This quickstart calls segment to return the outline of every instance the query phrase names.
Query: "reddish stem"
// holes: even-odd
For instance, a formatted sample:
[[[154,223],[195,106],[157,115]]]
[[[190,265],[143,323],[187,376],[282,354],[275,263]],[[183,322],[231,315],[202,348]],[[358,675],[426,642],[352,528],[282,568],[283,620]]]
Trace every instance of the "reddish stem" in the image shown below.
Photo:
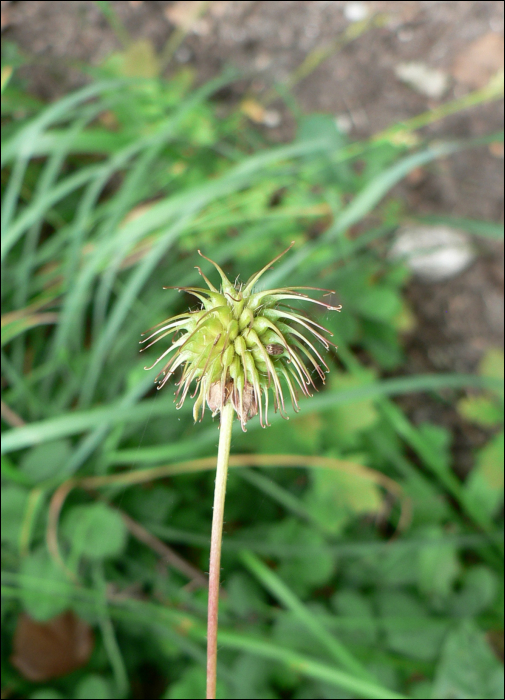
[[[229,401],[221,410],[220,431],[214,499],[211,541],[209,579],[207,640],[207,686],[206,699],[215,699],[216,693],[217,641],[221,548],[226,487],[234,410],[232,405]]]

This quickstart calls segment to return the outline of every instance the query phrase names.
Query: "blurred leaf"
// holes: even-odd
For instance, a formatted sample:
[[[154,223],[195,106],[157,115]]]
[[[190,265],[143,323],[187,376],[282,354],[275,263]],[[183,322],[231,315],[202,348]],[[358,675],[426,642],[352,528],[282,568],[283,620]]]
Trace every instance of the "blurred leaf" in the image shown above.
[[[503,502],[503,494],[504,474],[503,470],[504,458],[504,435],[503,431],[497,435],[486,445],[477,452],[476,463],[465,484],[465,493],[470,503],[491,518]]]
[[[78,556],[84,556],[90,559],[99,559],[118,556],[124,549],[127,537],[127,530],[123,520],[119,513],[103,503],[93,503],[95,504],[77,506],[73,507],[64,518],[61,529],[63,534],[71,541],[73,552]]]
[[[334,117],[327,114],[312,114],[302,116],[298,129],[297,136],[297,140],[301,141],[304,140],[309,141],[323,136],[327,137],[332,150],[336,150],[346,144],[347,138],[340,132]]]
[[[297,545],[304,546],[312,550],[311,554],[307,553],[294,556],[289,559],[283,559],[277,570],[279,577],[290,582],[291,587],[298,596],[305,597],[311,588],[322,585],[327,582],[333,572],[335,565],[334,559],[326,547],[324,538],[313,529],[301,524],[296,519],[287,518],[280,523],[274,525],[269,529],[268,540],[271,544],[284,545]]]
[[[418,571],[417,569],[418,557],[417,551],[409,548],[403,549],[397,549],[385,550],[380,557],[371,558],[374,567],[370,573],[374,576],[381,587],[390,587],[396,589],[416,583],[418,579]]]
[[[289,421],[283,421],[277,424],[273,423],[269,429],[263,432],[261,437],[262,449],[273,454],[278,453],[288,453],[313,454],[319,452],[321,441],[321,436],[324,425],[321,415],[315,413],[301,413],[300,415],[292,416]],[[240,449],[247,447],[254,449],[257,445],[257,436],[245,434],[240,439]]]
[[[310,634],[307,634],[306,628],[296,615],[289,611],[281,610],[276,616],[272,634],[272,640],[283,646],[293,648],[300,652],[311,653],[317,656],[321,656],[324,652],[324,646]]]
[[[2,542],[7,542],[13,546],[17,546],[19,542],[19,536],[24,517],[28,499],[28,491],[20,486],[13,485],[2,486],[1,511],[1,538]]]
[[[452,698],[469,699],[486,698],[500,700],[504,696],[503,673],[503,668],[494,655],[481,632],[470,621],[465,621],[448,634],[443,646],[441,658],[437,668],[431,697],[442,700]]]
[[[205,696],[206,682],[206,674],[205,669],[200,666],[191,666],[185,670],[179,680],[169,686],[161,698],[169,700],[192,700],[196,698]],[[218,679],[216,690],[216,698],[223,698],[227,697],[226,689],[223,683]]]
[[[435,540],[433,546],[427,545],[421,548],[418,555],[418,583],[420,592],[432,599],[435,604],[444,603],[451,593],[454,584],[460,572],[460,566],[456,548],[450,544],[444,544],[444,531],[440,528],[434,527],[422,533],[429,539]]]
[[[391,370],[399,366],[405,358],[399,342],[397,329],[390,324],[393,320],[389,323],[384,323],[363,319],[361,323],[362,331],[362,343],[364,347],[371,355],[374,360],[385,370]]]
[[[323,530],[334,535],[341,533],[343,529],[352,518],[365,514],[375,514],[379,512],[382,506],[383,496],[377,484],[360,476],[342,471],[323,469],[317,469],[310,472],[311,486],[304,498],[308,511]],[[356,462],[356,468],[360,467],[360,463]]]
[[[20,471],[35,483],[41,482],[52,477],[62,476],[69,472],[67,468],[72,449],[69,440],[58,440],[40,445],[34,447],[25,454],[20,464]]]
[[[269,697],[268,688],[269,672],[271,672],[272,665],[267,659],[261,658],[248,654],[239,654],[235,660],[232,667],[234,697],[255,698]],[[227,697],[223,695],[220,697]]]
[[[58,314],[52,313],[40,313],[38,314],[33,314],[20,318],[9,319],[4,317],[2,320],[1,341],[2,347],[16,337],[28,330],[43,325],[58,323]]]
[[[377,596],[377,603],[381,619],[380,624],[384,632],[387,647],[392,651],[416,659],[427,661],[433,661],[439,656],[440,650],[446,630],[446,624],[435,619],[430,619],[422,605],[412,596],[398,591],[380,591]]]
[[[502,432],[493,438],[491,442],[481,449],[478,454],[476,468],[489,485],[491,487],[495,489],[503,488],[504,478],[503,469],[500,469],[500,464],[503,468],[504,450],[504,433]]]
[[[228,579],[226,588],[227,594],[227,605],[238,617],[247,617],[254,613],[260,613],[264,608],[266,604],[265,598],[262,590],[253,579],[242,572],[236,572]]]
[[[54,689],[50,688],[42,688],[29,695],[30,700],[64,700],[64,696],[58,691]]]
[[[479,364],[479,374],[482,376],[504,380],[504,351],[499,348],[490,348],[485,354]]]
[[[348,620],[351,624],[343,626],[340,634],[345,639],[349,639],[351,643],[362,644],[370,646],[376,643],[378,638],[378,630],[372,605],[370,598],[355,590],[349,589],[343,589],[336,592],[331,598],[331,602],[340,620]]]
[[[357,434],[371,427],[379,418],[373,400],[369,399],[357,400],[349,405],[332,407],[324,413],[326,428],[325,432],[328,437],[329,444],[334,445],[340,449],[356,444]],[[368,370],[357,375],[332,373],[329,378],[329,389],[337,394],[360,387],[365,387],[374,380],[374,372]]]
[[[109,700],[112,696],[109,684],[103,677],[96,674],[89,674],[80,680],[74,691],[74,696],[76,700]]]
[[[401,298],[397,290],[387,286],[374,285],[362,288],[358,296],[353,299],[353,303],[359,312],[365,317],[375,321],[391,322],[402,310],[402,303]]]
[[[492,606],[495,601],[498,594],[498,583],[497,576],[489,567],[482,565],[475,565],[464,572],[461,589],[451,598],[450,603],[454,615],[460,617],[468,617],[478,615]]]
[[[138,488],[129,490],[121,499],[121,508],[127,511],[133,518],[142,522],[146,521],[155,522],[164,522],[173,511],[180,498],[176,491],[163,484],[156,483],[145,488]]]
[[[503,421],[504,416],[503,407],[500,407],[495,400],[481,396],[469,396],[460,400],[457,405],[458,412],[468,421],[475,423],[484,427],[493,427]]]
[[[3,94],[5,89],[9,83],[12,76],[13,71],[13,67],[9,65],[4,65],[6,66],[2,66],[1,73],[1,93]]]
[[[415,682],[410,685],[409,692],[409,696],[417,700],[425,700],[432,697],[432,683],[425,680],[420,680],[422,681]]]
[[[61,584],[68,585],[68,581],[62,569],[56,565],[49,556],[45,547],[40,547],[22,559],[20,567],[21,578],[22,602],[27,613],[35,620],[41,622],[47,621],[61,613],[69,607],[70,595],[70,589],[67,594]],[[43,593],[49,593],[49,595],[39,595],[39,591]],[[37,585],[34,591],[34,581]],[[58,592],[53,592],[53,586]]]
[[[449,430],[443,426],[430,423],[423,423],[418,426],[418,432],[420,437],[427,446],[427,450],[438,457],[438,463],[441,469],[449,470],[452,459],[451,450],[451,446],[452,436]]]
[[[153,44],[149,39],[140,39],[130,45],[122,56],[122,74],[129,77],[153,78],[159,73],[160,68]]]
[[[439,224],[462,230],[477,235],[493,239],[502,240],[504,236],[504,228],[502,224],[481,220],[475,220],[464,218],[459,218],[450,216],[430,215],[428,216],[416,217],[416,220],[429,224]]]

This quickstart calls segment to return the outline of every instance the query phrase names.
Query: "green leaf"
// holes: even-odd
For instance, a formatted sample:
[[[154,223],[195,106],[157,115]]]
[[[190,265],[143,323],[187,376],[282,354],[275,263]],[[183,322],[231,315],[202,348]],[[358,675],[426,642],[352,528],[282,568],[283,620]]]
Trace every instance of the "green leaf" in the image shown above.
[[[200,666],[190,666],[182,675],[179,680],[169,686],[162,697],[167,700],[192,700],[196,698],[205,696],[206,682],[206,676],[205,669]],[[228,697],[223,683],[218,678],[216,690],[216,698],[222,698]]]
[[[331,604],[336,611],[340,620],[347,620],[355,623],[344,626],[339,634],[345,639],[349,639],[350,643],[363,644],[369,646],[377,643],[378,633],[377,624],[370,598],[363,595],[355,590],[347,589],[343,589],[334,594],[331,599]]]
[[[431,697],[442,700],[451,698],[468,699],[486,698],[493,700],[501,700],[504,694],[503,677],[503,668],[494,655],[486,641],[484,636],[472,622],[465,621],[450,633],[444,643],[441,658],[437,669]]]
[[[122,72],[124,76],[132,77],[151,78],[158,74],[160,66],[152,42],[147,39],[140,39],[129,46],[122,56],[123,61]]]
[[[121,504],[122,509],[127,510],[132,517],[143,522],[147,521],[154,522],[163,522],[173,511],[179,497],[176,491],[163,484],[156,484],[148,490],[144,489],[132,489],[127,492],[122,499]]]
[[[341,133],[333,116],[326,114],[310,114],[312,115],[302,116],[299,126],[297,136],[297,141],[308,141],[322,137],[326,137],[330,148],[335,149],[341,148],[345,144],[347,140]]]
[[[280,523],[270,527],[268,537],[268,541],[273,544],[284,545],[300,545],[312,549],[311,553],[305,553],[294,556],[289,559],[283,559],[277,570],[279,577],[284,580],[290,582],[290,586],[297,595],[304,597],[313,587],[322,585],[327,582],[333,572],[335,564],[333,557],[325,546],[325,540],[319,533],[294,519],[288,517]]]
[[[38,483],[52,477],[61,476],[65,475],[72,450],[69,440],[58,440],[33,447],[22,459],[20,465],[20,471],[27,477],[31,479],[34,483]]]
[[[92,559],[99,559],[118,556],[123,550],[126,544],[127,530],[121,515],[115,510],[103,503],[96,503],[88,505],[74,506],[66,516],[62,524],[62,532],[72,543],[73,553],[77,556],[82,556]]]
[[[40,547],[22,560],[20,568],[21,580],[22,602],[27,613],[34,619],[41,622],[46,621],[66,610],[69,606],[71,589],[68,585],[68,581],[62,569],[57,566],[49,556],[45,547]],[[64,587],[60,584],[66,584],[68,588],[68,596],[64,591]]]
[[[479,373],[481,376],[504,380],[504,351],[499,348],[490,348],[479,363]]]
[[[227,594],[227,599],[226,603],[230,610],[240,617],[247,617],[254,613],[259,613],[265,608],[266,602],[262,590],[252,578],[241,572],[238,572],[229,577],[226,588]]]
[[[502,224],[496,223],[491,221],[467,219],[468,218],[460,218],[449,216],[430,215],[415,218],[417,220],[429,224],[439,224],[466,231],[470,233],[488,238],[499,240],[503,240],[504,234],[504,228]]]
[[[404,549],[400,548],[388,551],[384,551],[380,557],[375,557],[371,560],[373,564],[373,575],[381,586],[387,586],[396,589],[403,585],[415,584],[417,581],[417,551],[409,548]]]
[[[1,509],[1,540],[15,546],[18,544],[20,531],[23,521],[28,498],[28,491],[20,486],[14,485],[7,485],[2,488]]]
[[[375,285],[362,289],[358,297],[352,301],[355,306],[362,315],[374,321],[390,322],[402,311],[402,302],[401,297],[398,291],[392,287]]]
[[[50,688],[42,688],[29,695],[29,700],[64,700],[65,696],[63,695],[57,690]]]
[[[77,700],[109,700],[112,696],[109,683],[101,676],[96,674],[89,674],[80,680],[75,689],[74,696]]]
[[[418,584],[420,592],[432,599],[435,604],[445,601],[451,593],[455,582],[460,572],[460,566],[457,554],[457,550],[452,544],[444,544],[443,540],[444,534],[442,528],[434,527],[424,533],[427,538],[435,540],[432,546],[428,545],[420,549],[418,555]]]
[[[356,443],[357,434],[371,427],[378,419],[378,413],[371,399],[358,400],[347,406],[336,406],[325,412],[326,424],[326,432],[330,445],[336,444],[340,447],[351,446]],[[366,371],[357,375],[332,373],[329,380],[329,389],[339,393],[344,393],[349,390],[367,387],[373,379],[373,372]]]
[[[419,434],[426,446],[426,450],[437,456],[438,460],[439,468],[448,471],[452,460],[451,449],[452,436],[450,431],[444,427],[430,423],[423,423],[418,426]]]
[[[484,427],[493,427],[503,421],[504,416],[503,407],[499,406],[495,400],[482,396],[469,396],[460,400],[457,405],[458,412],[468,421],[475,423]]]
[[[322,430],[324,426],[321,416],[316,413],[301,413],[300,415],[292,416],[290,420],[278,424],[274,424],[262,434],[262,448],[265,452],[280,453],[314,454],[320,450]],[[243,447],[254,449],[257,444],[257,436],[250,436],[247,432],[240,439],[241,450]]]
[[[485,611],[493,605],[498,594],[498,583],[497,576],[489,567],[482,565],[475,565],[465,571],[461,588],[450,600],[451,609],[454,616],[459,617],[469,617],[478,615]]]
[[[411,684],[409,693],[410,697],[416,700],[425,700],[432,697],[432,683],[425,680],[420,680],[422,681],[415,682]]]
[[[504,435],[503,430],[477,453],[476,463],[465,484],[465,491],[466,497],[471,503],[488,517],[493,517],[503,501],[503,494],[504,474],[503,470],[504,458]]]
[[[348,472],[325,469],[319,469],[310,471],[311,487],[304,498],[307,509],[316,522],[318,522],[323,530],[332,534],[339,534],[351,519],[360,515],[379,512],[382,504],[382,495],[377,485],[370,480]],[[356,462],[357,470],[361,465]]]
[[[388,324],[367,319],[362,319],[362,341],[363,346],[370,354],[375,361],[385,370],[391,370],[399,366],[404,358],[403,352],[400,345],[396,328],[389,323]]]
[[[424,608],[414,597],[399,591],[381,591],[376,597],[381,619],[381,626],[385,635],[385,639],[388,649],[401,655],[425,661],[432,661],[438,657],[446,630],[446,624],[428,617]]]
[[[504,434],[503,431],[497,435],[484,447],[478,452],[476,468],[491,488],[496,489],[502,489],[504,484],[504,474],[503,470],[504,458]]]

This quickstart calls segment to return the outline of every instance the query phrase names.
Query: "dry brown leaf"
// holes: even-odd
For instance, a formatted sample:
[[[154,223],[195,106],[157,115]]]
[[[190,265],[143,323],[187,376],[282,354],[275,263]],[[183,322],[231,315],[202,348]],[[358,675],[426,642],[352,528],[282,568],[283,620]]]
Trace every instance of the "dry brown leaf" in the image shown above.
[[[18,618],[13,643],[13,652],[10,661],[24,677],[33,682],[42,682],[65,675],[87,664],[94,646],[94,637],[93,632],[89,624],[75,615],[72,611],[68,611],[45,622],[38,622],[34,620],[25,613],[21,613]]]
[[[265,108],[260,104],[256,101],[252,99],[245,99],[241,104],[240,108],[243,113],[252,121],[256,123],[263,123],[265,115]]]
[[[456,80],[473,88],[480,88],[485,86],[489,81],[504,65],[504,37],[494,32],[489,32],[476,40],[462,51],[456,58],[453,65],[452,74]]]

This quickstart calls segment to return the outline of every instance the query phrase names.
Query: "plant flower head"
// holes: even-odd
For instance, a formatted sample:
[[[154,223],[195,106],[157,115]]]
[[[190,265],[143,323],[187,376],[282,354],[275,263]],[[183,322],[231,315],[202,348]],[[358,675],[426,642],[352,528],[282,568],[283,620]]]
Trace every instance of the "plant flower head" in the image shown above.
[[[182,375],[177,384],[177,409],[182,406],[193,382],[195,386],[191,399],[196,397],[193,412],[195,420],[202,419],[207,403],[214,417],[227,402],[231,401],[244,431],[246,422],[258,413],[262,427],[268,426],[269,389],[273,392],[274,409],[286,418],[283,385],[289,392],[295,412],[299,410],[296,393],[297,385],[306,396],[312,395],[310,389],[316,389],[312,376],[313,369],[324,382],[328,367],[313,343],[315,338],[328,350],[330,343],[320,332],[331,333],[287,304],[288,301],[307,301],[318,304],[329,310],[340,311],[341,307],[336,307],[309,297],[300,290],[332,291],[309,287],[287,287],[255,292],[255,285],[262,276],[292,245],[252,277],[244,284],[232,284],[218,265],[198,251],[201,256],[213,264],[222,279],[219,291],[197,267],[208,288],[176,287],[195,296],[202,305],[199,309],[178,315],[164,321],[142,335],[150,334],[140,343],[151,341],[143,350],[171,334],[175,334],[171,344],[147,370],[169,357],[155,381],[161,389],[178,368],[182,366]]]

